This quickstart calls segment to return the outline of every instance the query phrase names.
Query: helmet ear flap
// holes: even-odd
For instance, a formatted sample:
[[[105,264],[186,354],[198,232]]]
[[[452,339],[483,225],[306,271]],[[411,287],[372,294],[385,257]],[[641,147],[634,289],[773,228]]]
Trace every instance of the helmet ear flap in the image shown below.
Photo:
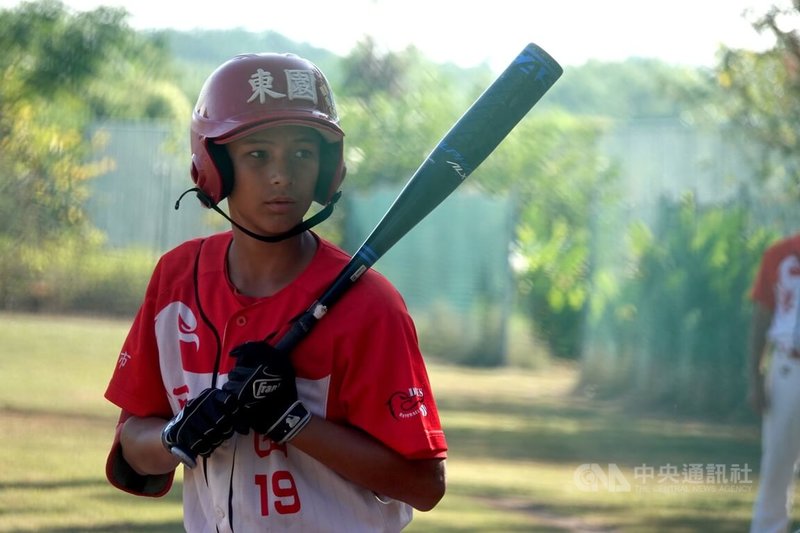
[[[338,190],[344,180],[345,170],[342,157],[343,145],[341,142],[335,143],[327,143],[323,142],[321,146],[320,157],[320,167],[319,176],[315,191],[314,199],[321,205],[327,205]]]
[[[234,177],[233,164],[226,147],[209,140],[206,144],[207,149],[210,155],[219,178],[220,182],[220,187],[221,193],[218,202],[230,195],[234,186]]]
[[[203,194],[202,203],[207,207],[215,205],[228,196],[233,188],[233,165],[225,147],[208,140],[204,140],[192,154],[191,173],[192,179]]]

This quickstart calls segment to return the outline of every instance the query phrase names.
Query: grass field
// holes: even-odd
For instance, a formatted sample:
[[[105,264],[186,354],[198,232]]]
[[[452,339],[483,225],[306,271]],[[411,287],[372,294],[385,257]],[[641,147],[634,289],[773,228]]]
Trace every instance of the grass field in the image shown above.
[[[429,368],[450,445],[447,494],[435,511],[417,514],[407,532],[466,532],[579,531],[746,532],[756,487],[759,454],[758,427],[634,415],[612,405],[572,395],[576,374],[573,367],[552,364],[539,370],[473,370],[431,363]],[[181,532],[180,475],[172,492],[161,500],[133,497],[110,487],[104,478],[104,462],[118,413],[101,397],[128,326],[127,321],[0,314],[0,532],[68,531]]]

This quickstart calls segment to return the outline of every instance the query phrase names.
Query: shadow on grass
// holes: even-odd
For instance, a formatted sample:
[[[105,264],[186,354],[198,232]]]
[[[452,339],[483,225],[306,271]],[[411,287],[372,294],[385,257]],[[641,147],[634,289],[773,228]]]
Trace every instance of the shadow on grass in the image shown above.
[[[449,495],[462,502],[471,502],[477,508],[488,507],[517,518],[498,529],[507,533],[521,531],[552,531],[590,533],[653,532],[670,533],[709,532],[722,533],[747,531],[749,527],[749,515],[743,514],[741,500],[709,504],[708,500],[687,502],[683,505],[666,504],[654,501],[652,506],[645,502],[634,503],[629,500],[627,494],[619,494],[615,497],[596,500],[554,499],[549,493],[540,498],[518,494],[513,491],[485,491],[486,487],[460,484],[449,489]],[[464,524],[455,521],[444,524],[436,523],[436,533],[474,531]],[[749,502],[745,504],[749,511]]]
[[[592,495],[567,497],[535,492],[525,496],[477,482],[451,488],[468,498],[487,506],[530,517],[531,523],[543,525],[553,531],[667,531],[675,533],[700,531],[731,532],[748,530],[750,500],[756,489],[760,454],[760,431],[757,423],[730,423],[632,411],[613,401],[598,401],[575,395],[513,397],[510,391],[489,399],[463,394],[449,394],[438,402],[449,442],[455,443],[450,453],[464,462],[474,458],[485,462],[500,458],[508,462],[525,461],[577,467],[589,463],[620,465],[636,489],[653,490],[652,498],[634,494],[604,495],[599,502]],[[681,476],[688,465],[699,465],[704,476],[709,465],[721,465],[729,472],[735,466],[744,470],[743,486],[732,482],[723,487],[743,490],[746,494],[720,494],[720,503],[711,495],[698,495],[696,506],[681,495],[659,497],[656,493],[659,487],[631,477],[632,469],[645,465],[652,468],[657,477],[661,467],[673,466]],[[680,490],[704,489],[677,482]],[[565,471],[571,484],[572,468]],[[726,490],[712,483],[711,490]],[[452,532],[464,531],[453,525]]]
[[[500,427],[487,431],[456,427],[445,428],[449,440],[458,443],[458,453],[469,456],[488,457],[501,457],[507,460],[525,460],[564,463],[614,463],[632,465],[646,463],[652,465],[684,463],[748,464],[752,470],[758,465],[760,447],[757,439],[744,439],[727,436],[681,434],[680,429],[658,431],[636,426],[602,426],[602,421],[574,428],[564,429],[534,424],[523,429],[519,428],[507,429]]]
[[[46,494],[52,494],[58,491],[82,491],[89,502],[105,501],[118,508],[142,506],[143,511],[152,506],[181,508],[182,504],[182,482],[177,479],[169,493],[159,498],[143,498],[126,493],[111,486],[105,478],[89,477],[80,479],[16,480],[0,482],[0,502],[6,492],[13,501],[15,493],[18,500],[11,511],[0,508],[0,524],[2,524],[2,515],[8,513],[20,513],[41,518],[47,516],[64,514],[63,503],[58,503],[52,506],[42,504],[41,500],[31,499],[28,504],[26,498],[18,496],[23,492]],[[117,522],[105,522],[101,524],[69,524],[70,521],[83,521],[87,518],[69,515],[60,521],[68,523],[59,526],[43,524],[36,525],[36,532],[93,532],[97,531],[112,532],[183,532],[183,524],[181,519],[158,522],[121,519]],[[3,532],[13,533],[31,532],[31,528],[10,529],[0,527]]]
[[[702,532],[704,531],[718,533],[739,533],[748,531],[750,526],[750,519],[736,519],[716,516],[705,518],[701,516],[684,514],[668,518],[656,518],[651,521],[652,527],[652,531],[691,532]]]
[[[758,427],[750,424],[727,424],[626,412],[612,403],[592,403],[583,398],[570,397],[484,403],[467,398],[450,396],[439,405],[448,440],[458,443],[458,452],[467,456],[500,457],[511,460],[525,460],[564,463],[614,463],[632,465],[646,463],[650,465],[693,463],[737,465],[748,464],[753,471],[757,468],[760,456],[760,436]],[[449,427],[447,421],[469,420],[481,415],[490,427],[454,423]]]
[[[87,478],[83,479],[75,479],[65,480],[61,479],[41,480],[26,480],[0,481],[0,491],[7,490],[46,490],[69,489],[93,487],[101,488],[109,486],[107,481],[96,478]]]

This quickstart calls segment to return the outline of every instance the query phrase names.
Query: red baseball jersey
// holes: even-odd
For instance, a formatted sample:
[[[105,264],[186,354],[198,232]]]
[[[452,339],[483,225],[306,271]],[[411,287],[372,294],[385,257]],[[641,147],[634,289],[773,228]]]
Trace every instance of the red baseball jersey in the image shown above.
[[[779,241],[771,246],[764,252],[759,270],[751,291],[751,299],[774,314],[768,332],[769,340],[780,349],[787,351],[800,349],[800,234]]]
[[[294,282],[271,297],[254,299],[239,294],[226,275],[226,256],[233,234],[227,232],[186,242],[163,256],[154,271],[144,300],[121,351],[105,397],[122,409],[123,415],[173,417],[185,403],[207,387],[222,387],[234,362],[228,353],[239,344],[278,335],[325,290],[349,259],[343,251],[317,236],[318,249],[311,263]],[[314,415],[363,430],[408,459],[445,458],[447,446],[413,324],[401,296],[385,278],[371,269],[351,288],[291,354],[300,399]],[[412,507],[399,501],[381,501],[370,491],[348,481],[290,445],[280,446],[252,430],[249,435],[234,435],[194,469],[184,469],[184,525],[189,532],[240,531],[398,531],[411,520]],[[109,455],[107,474],[113,485],[136,494],[163,495],[169,488],[172,476],[167,476],[155,490],[128,481],[121,474],[118,438]]]

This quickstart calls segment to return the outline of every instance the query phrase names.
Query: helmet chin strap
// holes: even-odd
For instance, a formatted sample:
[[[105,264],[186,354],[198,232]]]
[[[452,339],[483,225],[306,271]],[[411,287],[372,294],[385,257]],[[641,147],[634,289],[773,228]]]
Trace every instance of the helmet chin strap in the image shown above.
[[[196,186],[187,190],[180,195],[175,204],[175,210],[179,209],[180,203],[185,195],[189,193],[194,192],[203,205],[213,210],[222,216],[238,229],[251,238],[264,242],[273,243],[282,241],[299,234],[317,225],[327,219],[332,214],[335,205],[341,195],[341,191],[336,192],[331,199],[322,210],[310,218],[298,224],[291,229],[283,233],[274,236],[260,235],[253,232],[242,226],[230,218],[230,216],[220,209],[212,199]]]

